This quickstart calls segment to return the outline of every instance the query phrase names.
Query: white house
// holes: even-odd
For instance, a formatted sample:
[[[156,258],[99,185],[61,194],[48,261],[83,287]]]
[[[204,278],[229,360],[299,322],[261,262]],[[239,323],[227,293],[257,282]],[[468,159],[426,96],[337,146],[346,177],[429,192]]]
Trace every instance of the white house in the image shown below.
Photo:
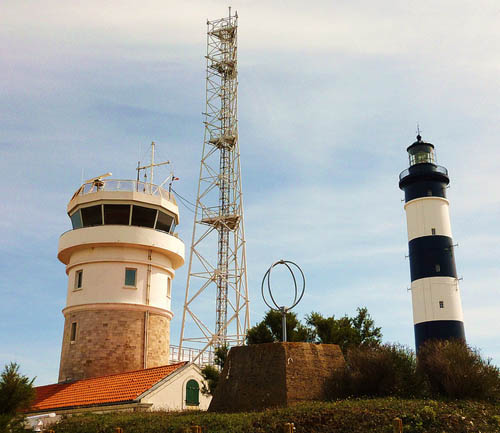
[[[87,412],[100,413],[122,411],[173,410],[206,410],[212,397],[204,395],[201,391],[204,381],[199,367],[193,363],[181,362],[174,364],[123,373],[37,387],[35,400],[27,416],[36,416],[38,420],[50,423],[58,421],[62,415],[69,415]],[[40,415],[55,413],[55,417],[38,417]]]

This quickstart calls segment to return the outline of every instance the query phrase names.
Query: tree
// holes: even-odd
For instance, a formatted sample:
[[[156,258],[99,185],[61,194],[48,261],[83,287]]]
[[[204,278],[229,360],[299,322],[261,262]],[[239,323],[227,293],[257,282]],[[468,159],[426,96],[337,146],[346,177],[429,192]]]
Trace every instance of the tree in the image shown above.
[[[382,339],[381,328],[374,326],[374,321],[371,317],[366,307],[357,309],[357,315],[351,318],[346,315],[336,320],[334,316],[324,318],[321,314],[314,312],[306,317],[306,324],[313,328],[318,342],[325,344],[338,344],[344,353],[348,347],[355,346],[380,344]]]
[[[215,350],[214,357],[214,365],[209,365],[205,366],[202,370],[202,374],[207,384],[203,384],[203,385],[201,390],[203,394],[212,396],[217,386],[220,374],[223,368],[228,355],[229,350],[228,346],[224,345],[219,347]]]
[[[282,341],[282,316],[281,312],[273,310],[269,310],[262,321],[247,331],[247,344],[256,344]],[[287,341],[292,342],[313,342],[315,337],[314,333],[312,329],[302,324],[297,318],[296,314],[292,312],[288,312],[286,318]]]
[[[34,379],[30,380],[28,377],[24,376],[19,373],[19,365],[15,363],[11,363],[5,366],[0,378],[0,432],[6,431],[9,424],[12,424],[18,414],[24,410],[29,408],[34,398],[35,394],[33,387],[33,383]]]

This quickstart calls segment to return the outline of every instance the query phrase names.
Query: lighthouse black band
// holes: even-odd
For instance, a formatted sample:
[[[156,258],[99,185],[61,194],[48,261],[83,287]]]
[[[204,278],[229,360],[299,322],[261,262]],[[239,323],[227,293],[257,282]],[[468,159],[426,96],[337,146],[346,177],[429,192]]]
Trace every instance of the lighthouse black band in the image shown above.
[[[441,276],[452,277],[457,278],[456,268],[453,249],[452,238],[446,236],[434,235],[430,236],[418,237],[409,242],[410,269],[411,281],[423,278]]]
[[[435,321],[431,321],[419,323],[414,325],[415,341],[417,352],[419,348],[425,341],[435,339],[443,340],[458,339],[465,339],[464,325],[462,321],[452,320],[437,320]]]
[[[418,198],[431,196],[435,197],[439,197],[446,198],[446,183],[437,181],[418,181],[418,182],[407,185],[404,188],[405,198],[405,202]]]
[[[431,196],[446,198],[446,187],[449,183],[448,173],[446,168],[430,163],[421,163],[411,166],[400,174],[399,188],[405,191],[405,201],[407,202],[416,198]]]

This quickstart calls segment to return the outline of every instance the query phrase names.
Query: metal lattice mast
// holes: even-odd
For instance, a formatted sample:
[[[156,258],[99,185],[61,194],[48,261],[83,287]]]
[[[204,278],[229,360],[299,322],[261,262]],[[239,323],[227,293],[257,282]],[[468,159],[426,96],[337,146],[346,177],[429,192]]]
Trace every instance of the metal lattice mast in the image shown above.
[[[229,17],[207,22],[207,46],[205,130],[188,273],[179,348],[180,358],[183,344],[191,342],[203,345],[199,357],[205,350],[225,345],[242,345],[249,325],[249,301],[247,280],[243,209],[237,117],[237,14],[232,15],[229,8]],[[212,304],[214,293],[216,304],[215,328],[210,327],[201,316],[207,305]],[[197,335],[185,336],[191,332],[186,326],[194,323]]]

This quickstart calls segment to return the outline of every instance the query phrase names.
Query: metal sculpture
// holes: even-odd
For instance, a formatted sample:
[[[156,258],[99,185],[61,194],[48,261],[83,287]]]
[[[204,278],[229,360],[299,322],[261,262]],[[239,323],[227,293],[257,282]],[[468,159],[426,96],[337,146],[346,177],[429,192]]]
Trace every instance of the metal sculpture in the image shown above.
[[[287,342],[286,317],[287,312],[294,308],[301,300],[305,291],[305,277],[300,267],[294,262],[286,260],[279,260],[271,265],[271,266],[264,275],[261,286],[261,291],[262,297],[266,305],[273,311],[279,311],[282,315],[282,341]],[[289,307],[283,306],[279,306],[274,297],[271,288],[271,273],[273,268],[278,265],[285,265],[292,276],[294,287],[294,298],[292,303]],[[299,271],[302,278],[302,285],[301,289],[298,289],[297,280],[290,264],[293,266]],[[264,285],[267,279],[267,291],[274,307],[267,301],[264,291]]]

